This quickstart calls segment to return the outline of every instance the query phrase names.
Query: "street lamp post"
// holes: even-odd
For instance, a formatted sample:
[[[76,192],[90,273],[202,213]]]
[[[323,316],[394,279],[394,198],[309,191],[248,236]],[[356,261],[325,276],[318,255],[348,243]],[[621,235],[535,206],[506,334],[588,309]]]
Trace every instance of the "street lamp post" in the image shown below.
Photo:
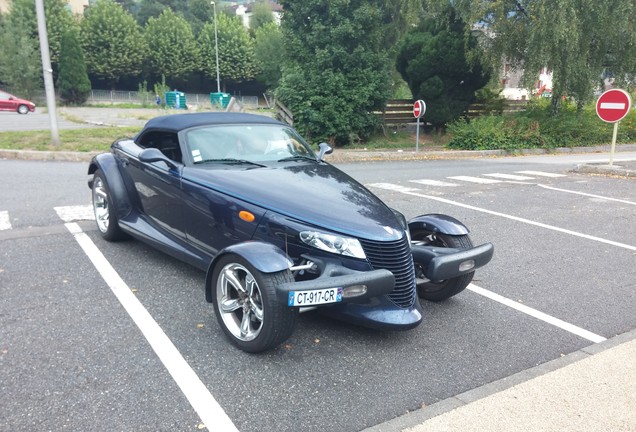
[[[216,69],[217,89],[217,93],[221,93],[220,86],[219,67],[218,44],[217,26],[216,11],[215,2],[213,1],[212,0],[211,4],[213,7],[214,22],[215,44]]]

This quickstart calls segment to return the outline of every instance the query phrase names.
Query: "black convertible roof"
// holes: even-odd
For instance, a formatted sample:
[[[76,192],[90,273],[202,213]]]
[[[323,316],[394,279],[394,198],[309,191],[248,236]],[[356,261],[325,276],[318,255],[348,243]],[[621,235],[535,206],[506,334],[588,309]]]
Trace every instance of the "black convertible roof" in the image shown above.
[[[284,124],[272,118],[260,115],[241,113],[217,112],[202,112],[198,113],[176,114],[157,117],[148,121],[140,133],[150,129],[172,131],[176,132],[193,127],[208,125],[233,124]]]

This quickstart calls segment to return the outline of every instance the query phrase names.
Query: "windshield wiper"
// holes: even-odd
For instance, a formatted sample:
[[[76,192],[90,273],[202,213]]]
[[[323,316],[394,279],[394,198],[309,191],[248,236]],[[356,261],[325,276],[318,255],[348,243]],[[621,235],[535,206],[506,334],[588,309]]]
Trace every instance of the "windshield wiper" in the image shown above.
[[[195,162],[195,164],[207,163],[210,162],[217,162],[235,164],[248,164],[260,167],[267,167],[267,166],[259,163],[243,159],[229,158],[222,158],[220,159],[207,159]]]
[[[295,156],[286,157],[278,160],[278,162],[290,161],[299,160],[310,160],[315,162],[316,160],[314,157],[302,155],[293,155]]]

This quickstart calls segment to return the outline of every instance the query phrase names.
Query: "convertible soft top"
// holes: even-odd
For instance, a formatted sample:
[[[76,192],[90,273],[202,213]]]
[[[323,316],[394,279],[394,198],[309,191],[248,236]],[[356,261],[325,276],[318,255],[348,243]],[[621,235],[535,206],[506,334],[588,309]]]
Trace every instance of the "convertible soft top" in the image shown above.
[[[140,133],[150,129],[178,132],[188,128],[206,125],[223,124],[284,124],[272,118],[260,115],[241,113],[215,112],[202,112],[198,113],[176,114],[157,117],[148,121]]]

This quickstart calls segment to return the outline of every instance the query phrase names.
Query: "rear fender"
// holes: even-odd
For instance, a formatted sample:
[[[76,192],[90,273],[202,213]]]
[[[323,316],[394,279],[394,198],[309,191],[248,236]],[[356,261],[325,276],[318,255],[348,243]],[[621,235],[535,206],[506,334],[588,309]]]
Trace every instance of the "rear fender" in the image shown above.
[[[93,158],[89,166],[88,174],[92,175],[99,169],[103,174],[105,182],[108,188],[112,202],[116,212],[117,219],[123,219],[131,212],[132,206],[130,198],[123,178],[119,170],[115,156],[111,153],[102,153]],[[92,176],[88,181],[88,185],[92,190],[93,179]]]
[[[216,264],[221,257],[228,254],[234,254],[238,255],[247,261],[262,273],[273,273],[286,270],[293,266],[293,262],[286,253],[279,248],[271,244],[258,241],[250,241],[229,246],[218,253],[214,258],[207,270],[205,295],[208,302],[212,302],[214,282],[213,275]]]
[[[424,230],[427,231],[449,235],[465,235],[469,233],[469,229],[462,223],[456,219],[444,214],[428,214],[415,217],[408,222],[409,231],[412,235],[415,232]]]

